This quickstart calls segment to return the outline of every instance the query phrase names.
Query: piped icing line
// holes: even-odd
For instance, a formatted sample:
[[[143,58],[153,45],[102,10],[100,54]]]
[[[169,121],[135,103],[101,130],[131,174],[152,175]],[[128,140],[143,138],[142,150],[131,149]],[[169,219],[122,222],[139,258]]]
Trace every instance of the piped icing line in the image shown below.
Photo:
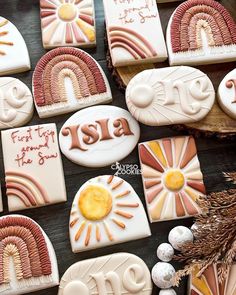
[[[198,22],[194,21],[191,24],[191,18],[195,19],[199,17],[198,21],[201,19],[207,21],[207,27],[203,27],[206,29],[207,28],[208,41],[211,40],[209,43],[210,46],[214,46],[231,45],[236,44],[236,25],[234,21],[227,10],[219,3],[215,1],[211,0],[190,0],[181,4],[176,10],[172,18],[171,29],[171,41],[172,51],[175,53],[198,49],[200,44],[196,41],[199,39],[197,34],[194,35],[194,30],[193,25],[197,28]],[[214,37],[214,45],[212,42],[211,35],[210,31]],[[209,18],[203,17],[203,14],[207,14]],[[192,28],[189,31],[189,25]],[[218,36],[220,31],[220,37]]]
[[[0,40],[0,45],[13,46],[14,44],[13,42],[9,41],[1,41],[1,38]],[[0,22],[0,28],[3,27],[8,24],[8,20],[4,20]],[[0,37],[8,35],[10,33],[7,31],[2,31],[4,32],[0,32]],[[2,50],[0,50],[0,57],[2,54],[2,56],[6,55],[6,52]]]
[[[234,98],[232,102],[232,103],[236,103],[236,79],[230,79],[226,81],[225,85],[228,89],[232,89],[233,87],[234,91]]]
[[[89,95],[94,95],[106,93],[107,89],[106,84],[99,68],[95,61],[87,54],[85,52],[78,49],[65,47],[52,50],[42,57],[38,63],[35,70],[33,80],[34,92],[36,104],[39,106],[43,106],[65,101],[68,100],[64,97],[62,97],[63,93],[59,96],[55,96],[55,93],[58,93],[58,83],[61,84],[63,80],[59,81],[53,74],[54,67],[59,68],[56,72],[59,76],[60,70],[64,70],[59,65],[63,62],[64,69],[69,67],[74,73],[72,80],[76,77],[79,83],[80,91],[82,90],[85,97],[87,97],[89,91]],[[78,95],[78,84],[75,84],[75,90]],[[71,76],[71,71],[66,73]],[[83,83],[87,80],[87,85]]]

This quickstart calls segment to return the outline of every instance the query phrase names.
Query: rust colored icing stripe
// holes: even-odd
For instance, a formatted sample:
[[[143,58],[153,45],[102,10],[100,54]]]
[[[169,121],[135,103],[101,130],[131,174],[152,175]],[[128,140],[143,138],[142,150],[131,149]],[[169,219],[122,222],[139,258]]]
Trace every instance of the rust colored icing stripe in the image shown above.
[[[164,170],[157,160],[154,157],[147,149],[142,143],[139,147],[139,151],[141,160],[142,163],[160,172],[164,172]]]
[[[8,197],[13,196],[19,198],[27,208],[31,207],[32,205],[29,201],[27,197],[26,198],[25,194],[18,190],[14,189],[12,189],[8,188],[7,191],[7,195]]]
[[[49,63],[51,70],[55,64],[60,61],[66,61],[68,60],[74,62],[81,70],[85,75],[92,95],[95,94],[105,93],[107,90],[105,82],[102,74],[100,69],[95,61],[88,54],[83,51],[79,49],[66,47],[55,49],[49,52],[42,57],[36,66],[33,78],[33,82],[35,98],[35,101],[38,106],[44,106],[46,103],[45,91],[45,87],[51,88],[53,84],[57,83],[57,81],[51,81],[51,72],[49,71],[46,76],[47,78],[44,77],[46,69]],[[95,80],[96,88],[96,92],[92,87]],[[49,85],[44,86],[45,79],[47,80]]]
[[[182,27],[181,23],[183,19],[193,16],[188,14],[188,10],[196,6],[199,12],[204,12],[203,6],[208,6],[208,13],[211,12],[210,15],[213,16],[216,22],[220,21],[219,29],[223,38],[223,34],[227,38],[225,34],[226,31],[224,30],[225,26],[228,28],[232,42],[231,44],[236,44],[236,25],[233,19],[228,11],[219,3],[215,1],[211,0],[189,0],[181,4],[176,10],[173,16],[171,26],[171,39],[172,49],[174,53],[180,52],[182,50],[181,45],[183,41],[181,38],[181,32],[187,36],[188,34],[186,31],[187,28],[189,28],[190,23],[186,23],[184,27]],[[213,32],[215,28],[212,28]],[[228,44],[223,43],[227,46]],[[183,50],[188,50],[187,48]],[[219,17],[220,14],[220,19]]]
[[[17,183],[8,182],[6,183],[6,187],[7,189],[6,194],[9,198],[9,195],[10,197],[9,190],[13,190],[12,189],[20,191],[28,200],[30,202],[31,206],[37,206],[37,204],[36,200],[34,196],[27,188],[22,185]]]
[[[189,181],[187,182],[188,186],[189,186],[198,191],[204,194],[206,194],[206,192],[204,184],[200,182]]]
[[[211,292],[213,293],[211,294],[217,294],[218,290],[218,276],[215,270],[213,265],[211,265],[204,271],[204,275],[209,287],[210,287]]]
[[[40,8],[49,9],[56,9],[56,5],[51,2],[50,2],[46,0],[40,0]]]
[[[17,236],[20,236],[22,232],[18,230],[17,229],[16,227],[18,226],[29,231],[32,235],[34,239],[31,239],[36,241],[36,245],[39,252],[39,258],[40,264],[36,261],[34,262],[40,265],[41,264],[42,270],[42,274],[45,275],[51,275],[52,273],[52,268],[46,241],[45,240],[44,236],[40,227],[31,220],[27,218],[23,217],[13,216],[8,216],[10,217],[5,217],[0,220],[0,229],[12,229],[16,228],[16,234],[18,232]],[[0,234],[4,231],[0,230]],[[2,239],[0,236],[0,240]]]
[[[66,30],[65,39],[67,44],[69,44],[73,43],[73,38],[71,25],[68,23],[66,25]]]
[[[199,213],[195,207],[192,203],[192,202],[188,196],[183,192],[181,192],[180,195],[182,199],[182,201],[187,212],[190,216],[198,215],[197,214]]]
[[[197,152],[194,138],[193,137],[189,137],[189,138],[182,161],[181,162],[180,168],[183,169],[197,154]]]
[[[45,11],[41,11],[40,14],[41,18],[46,18],[44,17],[50,16],[55,14],[55,11],[51,10],[43,10]]]
[[[141,41],[142,41],[142,42],[151,52],[154,57],[155,55],[156,57],[157,53],[151,44],[152,43],[150,43],[140,34],[133,30],[127,28],[116,26],[112,26],[110,27],[109,28],[109,32],[118,31],[122,31],[128,33],[132,36],[134,36]]]
[[[80,16],[78,17],[87,23],[93,26],[94,26],[94,18],[85,14],[80,13],[82,14],[78,15]]]
[[[176,213],[178,217],[182,217],[186,215],[182,202],[180,195],[177,193],[175,193],[175,199],[176,209]]]
[[[156,185],[161,183],[161,180],[147,180],[143,183],[145,184],[145,188],[148,189]]]
[[[171,139],[163,139],[162,141],[166,156],[169,166],[170,167],[174,166],[173,165],[173,161],[172,148]]]

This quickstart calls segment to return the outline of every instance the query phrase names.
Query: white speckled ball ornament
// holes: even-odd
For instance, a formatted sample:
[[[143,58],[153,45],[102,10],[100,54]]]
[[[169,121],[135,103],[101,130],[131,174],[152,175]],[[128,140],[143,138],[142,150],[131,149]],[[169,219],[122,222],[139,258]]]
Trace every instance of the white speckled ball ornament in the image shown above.
[[[162,243],[162,245],[161,243],[157,249],[157,256],[161,261],[168,262],[172,260],[174,254],[174,250],[172,246],[168,243]]]
[[[164,289],[160,291],[159,294],[160,295],[176,295],[176,293],[174,289]]]
[[[154,284],[158,287],[162,289],[167,289],[173,286],[173,279],[175,275],[175,270],[173,266],[169,263],[163,262],[159,262],[153,267],[152,272],[152,277]]]
[[[170,231],[168,238],[169,242],[175,250],[180,250],[184,243],[185,244],[187,242],[192,242],[194,238],[193,235],[192,231],[188,228],[184,226],[177,226]]]

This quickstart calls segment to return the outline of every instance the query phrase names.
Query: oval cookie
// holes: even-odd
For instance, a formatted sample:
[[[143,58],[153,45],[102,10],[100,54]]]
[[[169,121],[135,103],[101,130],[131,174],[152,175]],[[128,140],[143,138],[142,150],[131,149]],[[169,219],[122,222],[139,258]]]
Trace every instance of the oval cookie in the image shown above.
[[[150,295],[152,292],[152,284],[149,269],[143,260],[133,254],[125,253],[117,253],[110,255],[96,258],[82,261],[75,263],[66,271],[61,280],[58,295],[87,295],[92,294],[103,295],[114,294],[121,295],[119,294],[134,295],[136,294],[141,295]]]
[[[66,121],[61,130],[59,136],[60,147],[63,154],[69,159],[77,164],[89,167],[101,167],[109,165],[124,158],[130,154],[135,147],[139,139],[140,133],[140,129],[138,124],[126,110],[112,106],[96,106],[77,112]]]
[[[150,230],[145,211],[139,197],[134,190],[131,185],[119,177],[105,175],[91,179],[84,184],[82,186],[77,193],[73,202],[71,211],[69,228],[71,245],[74,253],[102,247],[147,237],[151,235]]]
[[[126,100],[127,106],[132,115],[140,122],[150,126],[158,126],[196,122],[204,118],[212,108],[215,98],[215,92],[212,83],[206,74],[197,69],[183,66],[184,67],[173,67],[149,70],[146,70],[136,75],[129,83],[126,90]]]
[[[26,124],[32,117],[34,108],[32,95],[28,87],[24,83],[17,79],[9,77],[2,77],[0,80],[0,129],[4,129],[22,126]]]
[[[236,69],[234,69],[234,70],[227,74],[220,84],[218,90],[218,101],[220,105],[224,112],[234,119],[236,119]]]

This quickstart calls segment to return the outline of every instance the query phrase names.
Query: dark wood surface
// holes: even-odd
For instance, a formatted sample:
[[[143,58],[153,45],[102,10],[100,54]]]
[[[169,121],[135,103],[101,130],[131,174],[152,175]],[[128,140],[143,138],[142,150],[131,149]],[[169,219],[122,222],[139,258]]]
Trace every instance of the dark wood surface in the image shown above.
[[[64,157],[63,159],[68,199],[67,203],[18,212],[32,218],[39,223],[48,235],[52,242],[57,255],[60,275],[60,278],[68,267],[77,261],[118,252],[128,252],[133,253],[141,257],[146,263],[151,270],[154,264],[158,261],[156,255],[156,249],[159,244],[167,241],[167,237],[170,230],[177,225],[184,225],[189,226],[193,223],[191,219],[168,222],[155,223],[151,225],[152,235],[150,238],[85,252],[78,254],[73,254],[70,246],[68,228],[69,217],[72,201],[77,191],[84,182],[93,177],[103,174],[109,174],[114,173],[110,167],[99,169],[91,169],[82,167],[74,164]],[[39,59],[45,52],[42,46],[39,13],[39,0],[5,0],[1,2],[0,15],[12,21],[18,28],[24,37],[28,46],[32,63],[32,71],[13,76],[19,78],[31,88],[31,79],[34,67]],[[198,138],[196,140],[202,169],[208,193],[209,192],[222,190],[233,186],[223,180],[222,171],[236,171],[236,141],[217,141],[216,139]],[[96,7],[97,29],[97,49],[89,50],[95,59],[100,63],[107,75],[110,82],[113,94],[113,105],[126,108],[124,94],[118,90],[110,75],[106,65],[104,43],[104,18],[102,0],[95,0]],[[140,142],[148,140],[177,135],[185,133],[175,131],[170,128],[157,128],[141,126],[141,135]],[[212,80],[216,89],[224,75],[235,67],[235,63],[205,66],[199,68],[207,73]],[[47,119],[40,119],[35,111],[33,119],[28,125],[40,124],[44,123],[55,122],[59,130],[64,122],[71,116],[71,114]],[[160,4],[159,9],[164,31],[166,29],[167,23],[171,14],[176,7],[177,3]],[[131,183],[144,203],[144,198],[142,184],[140,176],[127,176],[123,178]],[[4,206],[5,209],[3,215],[8,214],[5,193],[3,160],[2,162],[2,151],[0,154],[0,167]],[[236,0],[222,0],[221,2],[233,15],[236,21]],[[125,164],[138,164],[137,147],[128,157],[121,162]],[[53,295],[57,294],[57,288],[52,288],[34,293],[36,295]],[[187,284],[185,280],[180,287],[176,290],[178,295],[183,295],[187,294]],[[158,294],[158,290],[154,288],[153,294]]]

